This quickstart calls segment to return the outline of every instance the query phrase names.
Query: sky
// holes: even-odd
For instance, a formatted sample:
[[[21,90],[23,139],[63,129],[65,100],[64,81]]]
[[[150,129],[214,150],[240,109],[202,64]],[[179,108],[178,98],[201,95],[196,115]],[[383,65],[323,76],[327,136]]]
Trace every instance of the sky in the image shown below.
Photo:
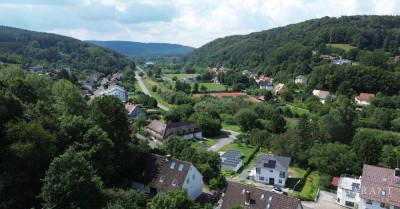
[[[0,25],[3,25],[37,31],[61,34],[83,40],[116,40],[165,43],[175,43],[195,47],[199,47],[215,39],[231,35],[246,34],[304,21],[310,19],[327,16],[338,17],[345,15],[400,15],[400,5],[397,0],[0,0]]]

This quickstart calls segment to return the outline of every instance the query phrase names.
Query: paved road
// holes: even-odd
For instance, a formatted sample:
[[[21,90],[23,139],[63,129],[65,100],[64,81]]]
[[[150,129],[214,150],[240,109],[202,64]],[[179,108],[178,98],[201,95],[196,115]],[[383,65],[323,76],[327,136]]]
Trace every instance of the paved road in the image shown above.
[[[135,78],[136,78],[143,93],[150,96],[152,95],[150,93],[144,84],[140,76],[139,77],[139,73],[137,70],[135,73]],[[157,106],[162,109],[166,111],[169,111],[169,108],[166,107],[159,103],[158,102]]]
[[[222,129],[220,130],[228,134],[228,137],[219,139],[219,142],[207,149],[207,151],[213,151],[217,152],[218,151],[224,146],[231,143],[236,137],[239,133],[232,131],[224,129]]]
[[[155,148],[159,145],[158,141],[154,141],[149,139],[146,137],[142,135],[137,133],[136,135],[138,139],[148,141],[148,145],[152,148],[154,149]]]

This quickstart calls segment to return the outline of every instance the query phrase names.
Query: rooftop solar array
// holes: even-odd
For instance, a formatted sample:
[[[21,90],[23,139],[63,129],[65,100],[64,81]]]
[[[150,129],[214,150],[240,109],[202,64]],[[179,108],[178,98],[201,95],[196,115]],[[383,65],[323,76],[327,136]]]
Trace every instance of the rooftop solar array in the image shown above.
[[[237,150],[227,150],[223,155],[222,153],[221,158],[223,158],[223,160],[222,164],[228,166],[232,167],[236,167],[241,162],[242,152]]]
[[[264,167],[269,168],[275,168],[276,164],[276,161],[274,160],[268,160],[268,162],[266,163],[264,163]]]

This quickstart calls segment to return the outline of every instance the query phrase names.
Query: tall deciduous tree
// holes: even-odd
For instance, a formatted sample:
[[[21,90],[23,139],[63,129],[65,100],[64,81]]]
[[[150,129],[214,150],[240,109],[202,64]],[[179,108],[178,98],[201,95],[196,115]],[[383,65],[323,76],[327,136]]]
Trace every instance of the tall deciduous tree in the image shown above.
[[[83,208],[94,209],[101,208],[105,204],[104,199],[103,188],[101,180],[95,173],[94,169],[85,158],[86,153],[76,151],[72,148],[70,148],[62,155],[54,159],[49,168],[43,181],[44,183],[40,196],[43,201],[43,208],[50,208],[59,209],[68,208]]]
[[[178,208],[193,209],[212,209],[211,205],[207,205],[203,207],[198,203],[195,203],[193,200],[188,197],[187,192],[183,190],[178,190],[180,191],[168,192],[167,193],[167,194],[160,196],[156,196],[153,200],[149,207],[149,209],[174,209]]]
[[[55,101],[55,104],[57,108],[58,108],[60,112],[66,115],[82,115],[85,113],[86,107],[86,102],[83,97],[82,97],[80,92],[74,84],[67,80],[62,79],[56,82],[55,82],[52,88],[52,94]]]
[[[255,126],[255,121],[257,120],[257,116],[254,111],[253,111],[250,109],[240,109],[235,115],[235,120],[236,122],[240,127],[242,131],[248,131],[254,128]]]

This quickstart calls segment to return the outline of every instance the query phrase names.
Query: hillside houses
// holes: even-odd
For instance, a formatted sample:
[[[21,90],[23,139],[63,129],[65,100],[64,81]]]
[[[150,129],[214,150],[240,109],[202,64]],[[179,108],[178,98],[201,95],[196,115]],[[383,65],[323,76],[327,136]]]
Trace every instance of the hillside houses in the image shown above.
[[[317,90],[313,90],[312,93],[314,96],[318,97],[321,103],[324,104],[326,103],[328,98],[332,98],[332,96],[329,91]]]
[[[302,75],[298,75],[295,79],[295,83],[297,84],[301,84],[306,85],[308,80],[306,76]]]
[[[130,103],[131,102],[127,102],[125,105],[125,109],[127,110],[128,118],[129,120],[134,121],[137,116],[142,115],[145,120],[146,118],[146,113],[141,109],[139,105]]]
[[[127,99],[127,92],[123,87],[116,85],[110,85],[107,90],[105,90],[100,94],[105,95],[113,95],[117,97],[122,101],[125,102]]]
[[[370,104],[370,100],[374,97],[375,97],[375,94],[364,93],[360,93],[359,96],[355,97],[355,101],[357,106],[359,107],[363,107],[368,105]]]
[[[255,166],[256,170],[255,174],[254,179],[257,182],[263,183],[271,185],[275,185],[280,187],[284,187],[286,183],[288,176],[288,171],[291,159],[290,157],[279,156],[275,156],[272,154],[262,154],[257,160]]]

